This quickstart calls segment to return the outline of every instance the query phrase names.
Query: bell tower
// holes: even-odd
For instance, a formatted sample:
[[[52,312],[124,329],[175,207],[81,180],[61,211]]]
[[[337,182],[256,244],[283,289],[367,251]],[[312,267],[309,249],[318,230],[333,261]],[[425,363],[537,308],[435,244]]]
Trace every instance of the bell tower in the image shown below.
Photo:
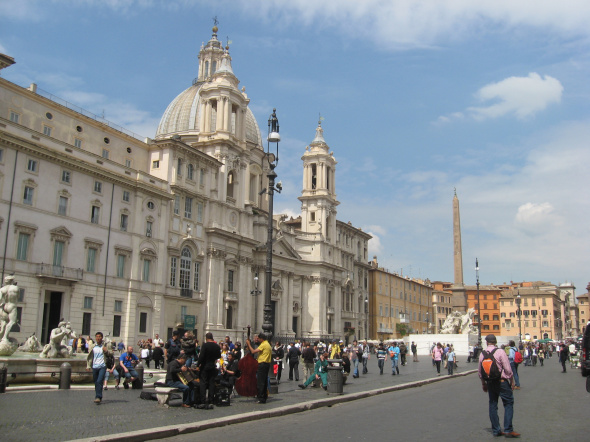
[[[320,119],[316,131],[316,135],[310,145],[306,147],[305,152],[301,159],[303,160],[303,188],[302,195],[298,198],[301,202],[302,220],[301,229],[308,233],[320,233],[323,239],[331,243],[335,244],[336,222],[336,206],[340,204],[336,199],[336,186],[335,172],[337,163],[324,138]]]

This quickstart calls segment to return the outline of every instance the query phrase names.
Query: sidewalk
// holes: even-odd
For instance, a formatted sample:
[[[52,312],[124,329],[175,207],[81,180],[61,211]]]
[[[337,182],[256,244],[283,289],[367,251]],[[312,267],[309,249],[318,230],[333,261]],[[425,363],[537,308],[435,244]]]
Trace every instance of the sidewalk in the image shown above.
[[[409,362],[407,366],[400,368],[400,376],[391,376],[390,365],[386,364],[384,375],[379,376],[375,357],[369,361],[369,374],[356,379],[349,378],[349,382],[344,387],[344,395],[330,395],[320,388],[299,389],[297,384],[304,381],[286,381],[285,370],[279,388],[279,394],[270,396],[266,405],[256,404],[254,398],[232,398],[232,405],[228,407],[217,407],[213,410],[186,409],[179,407],[163,408],[154,401],[140,400],[138,390],[115,390],[110,388],[104,393],[103,402],[98,406],[92,403],[94,396],[92,390],[87,388],[67,390],[46,390],[11,392],[0,395],[0,432],[3,440],[16,441],[44,440],[57,441],[78,439],[101,440],[145,440],[177,434],[180,429],[186,432],[227,424],[230,420],[234,422],[292,413],[339,402],[357,399],[399,388],[408,388],[418,386],[430,381],[444,380],[445,376],[439,377],[427,356],[417,363]],[[463,374],[476,368],[476,364],[461,363],[459,374]],[[123,433],[136,432],[133,437]],[[181,404],[177,400],[172,404]]]

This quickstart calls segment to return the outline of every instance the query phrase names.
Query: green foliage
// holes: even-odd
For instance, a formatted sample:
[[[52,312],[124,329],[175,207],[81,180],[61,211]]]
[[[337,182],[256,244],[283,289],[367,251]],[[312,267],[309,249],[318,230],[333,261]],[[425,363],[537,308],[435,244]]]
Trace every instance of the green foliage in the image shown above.
[[[396,330],[398,334],[399,332],[400,337],[403,337],[412,333],[412,329],[410,325],[409,324],[401,323],[397,323],[396,326]]]

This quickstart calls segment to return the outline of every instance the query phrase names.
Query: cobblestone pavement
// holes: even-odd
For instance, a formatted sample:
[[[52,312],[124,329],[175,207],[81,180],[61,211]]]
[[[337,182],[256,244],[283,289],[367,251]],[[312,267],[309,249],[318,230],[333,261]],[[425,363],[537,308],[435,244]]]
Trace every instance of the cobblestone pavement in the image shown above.
[[[177,425],[289,405],[333,396],[318,388],[299,389],[297,385],[304,381],[301,373],[300,382],[287,380],[283,370],[283,378],[279,386],[279,395],[271,395],[266,405],[256,404],[254,398],[233,397],[231,407],[217,407],[213,410],[186,409],[179,407],[180,401],[173,401],[173,407],[167,408],[159,406],[156,401],[140,400],[138,390],[115,390],[111,387],[104,393],[102,405],[93,404],[93,389],[49,390],[9,392],[0,395],[0,433],[3,441],[26,441],[35,440],[60,441],[94,437],[171,425]],[[369,361],[369,373],[357,379],[350,378],[344,388],[344,395],[437,377],[436,372],[428,357],[423,356],[418,363],[408,362],[408,366],[400,367],[400,376],[392,376],[388,360],[383,375],[379,375],[375,357]],[[476,364],[462,363],[459,372],[476,368]]]

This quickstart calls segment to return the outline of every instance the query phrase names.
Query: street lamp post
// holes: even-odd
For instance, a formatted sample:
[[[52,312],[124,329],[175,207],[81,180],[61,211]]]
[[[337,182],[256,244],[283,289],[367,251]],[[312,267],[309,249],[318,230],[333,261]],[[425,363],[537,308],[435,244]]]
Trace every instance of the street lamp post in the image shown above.
[[[369,313],[369,303],[368,296],[366,296],[364,301],[365,303],[365,339],[369,339],[368,334],[368,329],[369,323],[368,325]]]
[[[522,342],[522,338],[521,321],[521,316],[522,312],[520,307],[522,302],[521,297],[518,290],[517,291],[517,296],[516,301],[517,309],[517,313],[519,325],[519,346]]]
[[[272,279],[273,230],[273,203],[275,191],[281,193],[282,187],[280,182],[275,185],[277,175],[275,171],[279,158],[278,154],[280,137],[279,132],[279,123],[276,114],[276,108],[273,112],[269,118],[268,123],[268,127],[267,150],[265,156],[268,162],[269,170],[267,176],[269,181],[267,190],[268,197],[268,223],[267,242],[266,246],[267,252],[265,274],[265,292],[264,321],[262,328],[265,334],[267,340],[272,347],[274,316],[271,299]],[[270,386],[269,390],[272,395],[278,393],[278,387],[274,371],[274,367],[272,367],[269,374],[270,382]],[[276,153],[270,151],[270,143],[276,144]]]
[[[477,299],[478,313],[478,347],[482,349],[481,330],[481,314],[480,309],[481,311],[480,300],[480,290],[479,273],[479,269],[478,260],[476,257],[476,264],[475,268],[476,274]]]
[[[251,292],[251,295],[255,297],[254,306],[255,306],[254,311],[254,330],[257,330],[257,326],[258,304],[258,296],[261,292],[259,289],[258,281],[259,282],[258,272],[256,272],[254,277],[254,281],[255,287]]]

